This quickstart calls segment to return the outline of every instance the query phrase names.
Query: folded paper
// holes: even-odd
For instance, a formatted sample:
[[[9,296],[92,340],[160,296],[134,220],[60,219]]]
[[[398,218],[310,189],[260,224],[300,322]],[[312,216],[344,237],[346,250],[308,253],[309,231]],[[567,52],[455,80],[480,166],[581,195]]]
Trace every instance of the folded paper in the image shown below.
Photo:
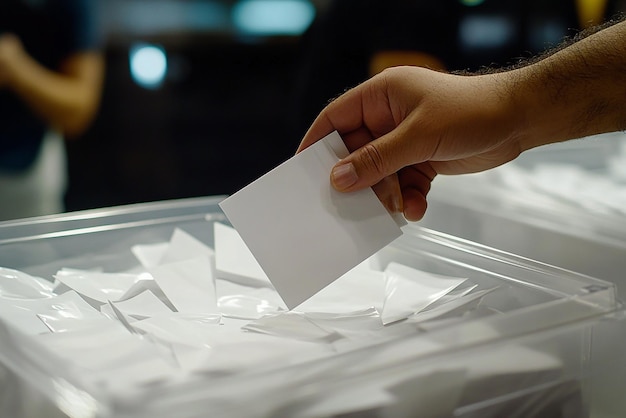
[[[162,265],[152,268],[150,272],[161,289],[178,311],[184,313],[218,313],[217,308],[213,270],[210,259],[207,255],[191,259]]]
[[[245,285],[258,287],[271,286],[269,279],[248,248],[237,231],[233,228],[217,222],[214,225],[215,254],[216,272],[218,277]]]
[[[454,278],[425,272],[392,261],[385,270],[386,282],[386,295],[381,315],[383,323],[386,324],[405,319],[409,316],[422,310],[462,284],[467,279],[463,278]]]

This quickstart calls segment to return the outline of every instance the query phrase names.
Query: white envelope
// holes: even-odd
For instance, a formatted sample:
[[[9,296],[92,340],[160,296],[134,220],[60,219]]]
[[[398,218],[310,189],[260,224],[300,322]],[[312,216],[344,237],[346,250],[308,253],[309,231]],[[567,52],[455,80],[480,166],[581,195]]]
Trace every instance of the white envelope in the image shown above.
[[[391,242],[402,234],[400,227],[379,200],[371,188],[351,193],[339,193],[331,187],[329,178],[332,167],[342,158],[349,154],[338,132],[333,132],[220,203],[221,208],[239,233],[286,304],[290,309],[295,307]]]

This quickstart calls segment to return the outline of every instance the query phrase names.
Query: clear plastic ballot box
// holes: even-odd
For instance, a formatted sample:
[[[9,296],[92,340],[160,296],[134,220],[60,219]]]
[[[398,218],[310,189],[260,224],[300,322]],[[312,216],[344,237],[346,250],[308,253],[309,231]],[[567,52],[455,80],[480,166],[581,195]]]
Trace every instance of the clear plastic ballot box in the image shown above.
[[[481,173],[458,176],[438,176],[429,194],[429,209],[420,225],[553,265],[616,283],[619,297],[626,300],[626,170],[626,136],[621,132],[536,148],[523,154],[518,159],[498,168]]]
[[[0,416],[23,417],[285,417],[357,416],[376,417],[620,417],[626,414],[626,338],[612,338],[626,333],[625,314],[612,283],[567,271],[435,231],[408,224],[404,235],[373,256],[369,263],[380,271],[393,262],[439,275],[468,278],[475,304],[457,304],[453,310],[442,304],[417,316],[383,326],[372,326],[375,309],[362,316],[329,317],[320,312],[307,319],[319,326],[315,335],[286,355],[255,357],[260,351],[287,353],[282,345],[305,333],[298,324],[289,338],[284,335],[259,343],[251,330],[247,345],[229,345],[225,340],[206,347],[208,369],[177,372],[174,365],[156,381],[126,384],[139,373],[153,373],[154,369],[138,369],[139,357],[128,364],[128,372],[113,363],[107,371],[118,380],[94,381],[93,372],[59,350],[63,329],[53,340],[23,329],[9,318],[0,316]],[[0,223],[0,266],[51,281],[62,268],[107,273],[138,271],[139,262],[131,250],[135,245],[156,246],[169,241],[175,230],[183,230],[211,248],[214,244],[213,223],[228,223],[218,206],[221,196],[125,206]],[[108,343],[108,333],[99,338],[95,326],[88,341],[78,339],[86,353]],[[234,322],[224,314],[220,323],[205,325],[223,334]],[[143,335],[136,336],[139,345],[147,351],[157,343]],[[7,304],[8,296],[0,294],[0,304]],[[340,331],[317,336],[328,328]],[[162,350],[165,359],[172,353]],[[435,315],[438,308],[446,314]]]

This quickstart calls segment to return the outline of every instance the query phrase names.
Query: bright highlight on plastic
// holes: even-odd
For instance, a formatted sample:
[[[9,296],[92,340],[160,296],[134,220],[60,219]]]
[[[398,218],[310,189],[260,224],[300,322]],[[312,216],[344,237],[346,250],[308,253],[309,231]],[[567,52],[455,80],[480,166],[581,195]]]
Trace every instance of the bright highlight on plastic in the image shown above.
[[[168,66],[167,61],[167,57],[165,51],[162,47],[154,45],[141,44],[132,47],[129,54],[130,68],[131,76],[136,83],[144,88],[153,89],[160,87],[164,81],[167,71]]]
[[[236,29],[242,33],[250,35],[300,35],[309,27],[315,16],[315,7],[309,0],[241,0],[235,4],[232,10],[232,19]]]

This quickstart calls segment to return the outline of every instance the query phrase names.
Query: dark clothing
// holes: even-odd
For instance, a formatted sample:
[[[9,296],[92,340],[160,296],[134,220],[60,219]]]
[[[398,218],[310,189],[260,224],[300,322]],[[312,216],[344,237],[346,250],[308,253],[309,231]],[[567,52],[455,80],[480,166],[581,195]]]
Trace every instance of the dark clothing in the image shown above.
[[[297,135],[302,136],[314,118],[332,98],[367,79],[370,59],[379,51],[417,51],[429,54],[441,60],[448,70],[475,70],[485,66],[501,67],[513,64],[521,58],[531,56],[559,43],[565,37],[575,34],[580,25],[574,0],[487,0],[481,1],[435,0],[334,0],[324,14],[320,14],[302,40],[302,58],[295,90]],[[617,1],[608,0],[605,19],[618,11]]]
[[[41,64],[56,72],[65,58],[74,53],[94,49],[100,46],[100,38],[95,20],[95,5],[98,3],[93,0],[3,0],[0,4],[0,33],[13,33],[19,38],[28,54]],[[44,134],[48,127],[42,119],[33,113],[23,101],[9,90],[0,88],[0,171],[16,171],[28,168],[37,157]]]

